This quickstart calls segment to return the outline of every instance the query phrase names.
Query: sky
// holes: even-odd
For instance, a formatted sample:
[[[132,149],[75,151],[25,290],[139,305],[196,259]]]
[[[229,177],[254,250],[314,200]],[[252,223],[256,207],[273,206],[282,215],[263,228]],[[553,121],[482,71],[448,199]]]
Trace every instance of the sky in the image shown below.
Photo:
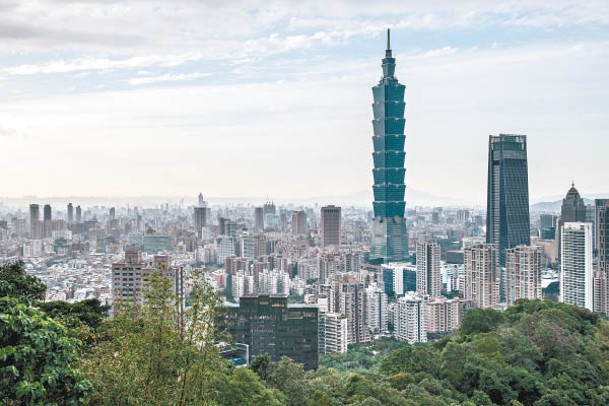
[[[565,194],[573,180],[582,194],[609,193],[605,168],[609,149],[609,1],[546,1],[427,1],[310,0],[298,1],[134,0],[0,0],[0,196],[194,196],[201,190],[208,197],[268,196],[276,199],[350,195],[372,190],[371,87],[379,81],[387,27],[391,29],[398,79],[406,85],[406,190],[476,202],[485,201],[488,135],[502,133],[527,134],[531,199]]]

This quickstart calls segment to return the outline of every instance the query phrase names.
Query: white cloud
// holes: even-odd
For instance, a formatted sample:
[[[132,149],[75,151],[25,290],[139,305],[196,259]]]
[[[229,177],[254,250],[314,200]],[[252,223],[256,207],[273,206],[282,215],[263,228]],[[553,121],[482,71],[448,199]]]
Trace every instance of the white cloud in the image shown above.
[[[196,72],[194,73],[172,74],[167,74],[156,76],[150,76],[134,78],[128,80],[128,83],[133,86],[149,84],[161,83],[166,82],[174,82],[185,81],[207,77],[211,76],[211,73]]]

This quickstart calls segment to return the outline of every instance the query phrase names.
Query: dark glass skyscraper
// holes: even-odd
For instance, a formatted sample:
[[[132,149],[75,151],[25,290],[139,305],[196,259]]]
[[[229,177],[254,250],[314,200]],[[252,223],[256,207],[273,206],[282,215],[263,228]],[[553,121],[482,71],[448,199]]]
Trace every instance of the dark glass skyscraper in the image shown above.
[[[374,200],[373,204],[374,212],[370,259],[377,262],[403,261],[408,255],[408,248],[405,215],[405,185],[404,181],[405,173],[404,130],[405,122],[404,115],[405,105],[404,101],[405,85],[399,83],[395,75],[395,62],[390,45],[390,33],[388,29],[387,36],[387,49],[382,63],[383,75],[379,83],[372,88],[374,100],[373,106],[373,142],[374,150],[373,154]]]
[[[499,251],[499,259],[501,266],[505,265],[505,250],[520,245],[530,245],[530,231],[528,169],[526,135],[509,135],[501,134],[497,136],[489,135],[489,142],[487,205],[487,222],[486,239],[487,243],[497,244]]]

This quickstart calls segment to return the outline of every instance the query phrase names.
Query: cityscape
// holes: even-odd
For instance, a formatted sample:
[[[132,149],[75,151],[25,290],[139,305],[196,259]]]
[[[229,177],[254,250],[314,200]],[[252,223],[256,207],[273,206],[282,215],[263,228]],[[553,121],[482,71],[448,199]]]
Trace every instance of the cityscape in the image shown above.
[[[77,373],[87,377],[74,404],[319,404],[600,405],[609,400],[609,368],[594,366],[582,381],[599,382],[592,388],[565,389],[549,377],[579,377],[587,367],[544,352],[545,345],[554,348],[576,341],[595,350],[580,357],[609,362],[608,340],[609,333],[609,193],[583,190],[577,177],[542,182],[529,171],[542,166],[534,129],[523,133],[521,125],[480,134],[466,146],[487,159],[476,175],[448,180],[446,191],[421,192],[410,187],[411,161],[422,151],[410,149],[409,139],[419,136],[411,130],[409,78],[402,70],[403,27],[378,29],[372,37],[377,48],[365,60],[366,69],[381,76],[377,82],[363,83],[370,106],[360,133],[368,133],[368,152],[349,157],[358,169],[344,168],[345,172],[369,173],[359,184],[370,185],[368,191],[349,195],[342,189],[328,193],[327,188],[302,194],[253,197],[251,185],[215,198],[206,186],[207,179],[233,179],[231,150],[225,150],[226,164],[201,175],[188,196],[170,192],[173,174],[163,179],[162,170],[150,170],[157,198],[139,189],[140,181],[123,171],[131,186],[124,194],[90,195],[78,189],[82,174],[75,172],[72,192],[39,199],[37,190],[0,197],[0,262],[3,274],[2,296],[11,297],[12,275],[32,276],[44,285],[36,305],[55,319],[64,306],[94,303],[102,321],[88,327],[58,318],[87,349],[79,352],[94,354]],[[232,370],[254,371],[246,378],[259,385],[220,396],[202,389],[182,390],[177,401],[154,392],[123,398],[131,390],[118,385],[99,362],[122,356],[103,357],[105,343],[116,349],[137,335],[126,320],[152,320],[163,312],[167,304],[174,342],[183,342],[201,319],[190,317],[205,308],[202,332],[192,332],[191,342],[208,365],[222,365],[226,388],[235,388],[247,380]],[[464,353],[483,352],[482,359],[500,358],[513,373],[539,375],[535,390],[521,386],[520,378],[484,378],[481,371],[470,388],[460,389],[467,377],[428,370],[418,364],[425,356],[441,358],[447,371],[456,368],[446,353],[460,344]],[[33,389],[21,390],[16,377],[3,378],[2,395],[6,404],[47,404],[51,383],[38,396]],[[320,184],[340,182],[341,172],[330,160],[318,159],[310,170]],[[314,389],[316,379],[337,379],[348,388],[339,403],[323,403],[331,389]],[[302,393],[286,384],[291,378],[271,378],[286,362],[298,364]],[[450,197],[451,188],[469,190],[481,178],[487,199]],[[355,378],[368,382],[383,381],[379,388],[348,396]],[[277,187],[269,170],[256,186],[258,196]],[[180,388],[190,374],[168,371],[167,385]],[[2,326],[3,348],[20,341]],[[273,156],[260,153],[263,168],[273,168]],[[345,145],[336,155],[354,155],[359,149]],[[530,334],[526,346],[516,346],[517,334]],[[153,388],[161,375],[135,386]],[[159,301],[153,293],[165,285],[167,297]],[[8,350],[0,353],[1,368],[7,367]],[[571,335],[558,330],[562,316]],[[563,189],[549,191],[548,184],[565,184]],[[9,309],[3,303],[2,320],[9,320]],[[16,294],[29,310],[38,307]],[[299,154],[285,140],[286,154]],[[586,159],[582,150],[569,165]],[[166,356],[161,346],[147,350]],[[595,162],[597,172],[588,176],[598,178],[601,162]],[[272,171],[282,172],[283,157]],[[133,365],[146,364],[144,353]],[[163,166],[163,156],[151,158]],[[434,149],[446,148],[439,139]],[[397,392],[383,398],[384,390]],[[532,334],[547,334],[535,341]],[[513,360],[506,352],[518,351]],[[208,382],[199,388],[215,387]]]

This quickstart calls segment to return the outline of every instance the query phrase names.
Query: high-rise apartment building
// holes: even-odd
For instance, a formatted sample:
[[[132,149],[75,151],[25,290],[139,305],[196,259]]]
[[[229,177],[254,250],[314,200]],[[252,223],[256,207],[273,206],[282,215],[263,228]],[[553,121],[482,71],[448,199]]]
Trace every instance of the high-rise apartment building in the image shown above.
[[[292,229],[292,234],[297,235],[301,235],[306,233],[306,213],[302,210],[292,212],[292,217],[291,221]]]
[[[593,275],[592,262],[593,258],[592,227],[591,223],[574,222],[564,223],[561,229],[561,239],[562,243],[561,256],[560,297],[561,302],[587,308],[592,311],[594,310],[593,299]]]
[[[319,339],[319,353],[323,354],[340,353],[347,353],[348,346],[347,331],[347,319],[341,313],[329,313],[320,311],[319,316],[319,327],[318,331]]]
[[[82,223],[83,219],[82,218],[82,210],[80,205],[77,205],[75,211],[75,215],[76,223]]]
[[[279,361],[282,356],[286,356],[303,365],[305,369],[316,369],[318,365],[318,353],[319,349],[318,338],[318,306],[301,304],[295,305],[288,304],[287,295],[253,295],[240,297],[239,304],[230,306],[227,318],[228,330],[235,342],[249,345],[250,357],[265,353],[270,355],[274,361]]]
[[[598,252],[598,258],[599,270],[601,270],[609,273],[609,199],[595,199],[596,215],[596,245]]]
[[[332,282],[333,286],[333,292],[332,292],[334,303],[329,305],[330,312],[337,312],[342,314],[347,318],[348,332],[348,344],[355,344],[365,343],[370,341],[370,333],[366,321],[366,317],[365,284],[356,280],[351,276],[344,276],[342,280],[336,280]]]
[[[142,304],[144,300],[145,287],[150,277],[154,273],[158,273],[171,281],[173,294],[177,297],[176,304],[177,310],[182,311],[184,306],[183,302],[184,298],[184,281],[182,268],[172,267],[169,256],[154,256],[152,260],[144,260],[140,251],[126,251],[124,260],[112,264],[112,288],[113,296],[112,311],[115,316],[121,310],[121,306],[126,305]]]
[[[426,303],[427,313],[427,317],[426,321],[427,333],[450,333],[455,331],[459,328],[463,314],[463,303],[459,298],[448,299],[444,297],[437,297],[430,300]]]
[[[464,249],[464,265],[465,269],[464,280],[464,298],[477,307],[484,308],[494,308],[499,302],[499,284],[498,261],[498,249],[496,245],[492,244],[478,245],[470,247]]]
[[[376,285],[372,285],[365,289],[366,322],[369,329],[372,333],[377,334],[384,335],[388,333],[388,314],[387,310],[388,304],[388,297],[384,290]]]
[[[30,204],[29,208],[30,218],[30,239],[38,239],[42,237],[38,229],[41,228],[39,222],[40,224],[40,208],[38,204]]]
[[[397,340],[404,341],[413,344],[420,342],[427,342],[427,302],[423,296],[411,292],[399,298],[395,306],[394,319],[394,335]]]
[[[341,208],[333,205],[321,207],[321,246],[323,247],[340,245],[341,227]]]
[[[52,219],[52,209],[50,205],[49,204],[45,204],[43,210],[43,217],[44,221],[51,221]]]
[[[416,251],[417,255],[416,260],[417,284],[416,289],[419,293],[433,297],[441,297],[442,285],[440,245],[435,242],[418,242],[416,246]]]
[[[529,189],[528,184],[528,168],[526,135],[509,135],[501,134],[497,136],[489,135],[488,176],[487,203],[487,219],[486,242],[490,244],[496,244],[499,251],[499,264],[503,266],[505,262],[505,250],[520,245],[530,245]]]
[[[405,85],[399,83],[395,75],[396,61],[393,57],[390,42],[390,34],[388,30],[387,37],[387,47],[382,64],[383,75],[379,83],[372,88],[374,101],[373,106],[373,159],[374,167],[373,172],[374,184],[373,188],[374,198],[373,206],[374,214],[371,240],[370,257],[372,261],[384,263],[402,261],[408,257],[408,247],[405,214],[405,153],[404,149],[405,139],[404,131],[405,123],[404,115],[405,105],[404,99]]]
[[[512,305],[517,299],[542,299],[542,288],[541,284],[542,268],[542,259],[543,255],[540,247],[519,246],[514,248],[506,250],[505,292],[507,305]]]

